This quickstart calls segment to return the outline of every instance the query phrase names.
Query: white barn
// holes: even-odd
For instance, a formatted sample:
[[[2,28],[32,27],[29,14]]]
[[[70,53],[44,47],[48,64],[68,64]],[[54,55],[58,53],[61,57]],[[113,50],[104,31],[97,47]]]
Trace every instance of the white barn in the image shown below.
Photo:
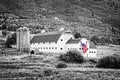
[[[42,52],[47,52],[60,53],[64,53],[71,50],[76,50],[84,54],[82,55],[85,57],[96,57],[97,55],[97,50],[94,44],[92,44],[94,43],[84,38],[79,39],[75,39],[73,35],[70,31],[61,31],[59,32],[53,32],[43,33],[37,34],[31,39],[30,44],[30,50]],[[86,42],[87,43],[87,47],[88,49],[86,53],[83,53],[83,49],[81,45],[82,42]]]
[[[54,32],[44,33],[38,34],[33,37],[30,42],[31,46],[30,49],[33,50],[39,50],[41,52],[53,52],[58,53],[65,52],[66,51],[65,46],[68,40],[72,38],[74,38],[72,34],[71,33],[66,31],[67,32]]]

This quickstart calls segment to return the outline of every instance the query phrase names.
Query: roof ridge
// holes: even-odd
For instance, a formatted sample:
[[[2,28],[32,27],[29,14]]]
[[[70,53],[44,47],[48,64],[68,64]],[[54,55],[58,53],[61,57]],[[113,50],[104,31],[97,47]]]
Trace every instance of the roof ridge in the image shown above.
[[[62,34],[52,34],[54,35],[49,34],[47,35],[36,35],[32,38],[30,42],[33,43],[38,42],[36,43],[45,42],[57,42],[61,35]]]
[[[43,33],[41,34],[37,34],[34,36],[40,36],[51,35],[56,35],[54,34],[48,34],[44,33],[46,34]],[[57,33],[55,34],[59,34],[61,33]]]
[[[80,42],[80,39],[70,39],[65,43],[68,44],[76,43]]]
[[[59,34],[63,34],[60,32],[57,31],[53,32],[49,32],[39,33],[34,36],[39,35],[48,35]]]

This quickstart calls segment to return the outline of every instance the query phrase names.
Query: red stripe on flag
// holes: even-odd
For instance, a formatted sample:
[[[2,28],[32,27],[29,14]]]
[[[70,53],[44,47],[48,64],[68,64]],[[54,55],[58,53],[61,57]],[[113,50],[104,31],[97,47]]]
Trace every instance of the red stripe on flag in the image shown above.
[[[87,52],[88,48],[87,47],[87,43],[84,47],[83,45],[83,53],[85,54]]]

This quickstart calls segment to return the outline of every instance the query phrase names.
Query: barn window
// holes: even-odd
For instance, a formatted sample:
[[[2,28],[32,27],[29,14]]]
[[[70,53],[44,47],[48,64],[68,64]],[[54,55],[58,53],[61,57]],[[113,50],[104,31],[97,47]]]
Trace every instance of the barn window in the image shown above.
[[[34,54],[34,51],[32,49],[31,54]]]
[[[63,48],[59,48],[62,50],[63,50]]]

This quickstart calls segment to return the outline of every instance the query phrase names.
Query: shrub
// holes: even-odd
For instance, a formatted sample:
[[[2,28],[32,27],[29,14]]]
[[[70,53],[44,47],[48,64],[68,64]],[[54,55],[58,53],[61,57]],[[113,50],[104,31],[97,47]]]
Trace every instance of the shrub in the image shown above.
[[[55,67],[58,68],[67,68],[67,64],[63,62],[58,63]]]
[[[44,76],[49,76],[53,75],[54,72],[50,69],[48,69],[43,72],[44,74]]]
[[[76,38],[80,38],[81,36],[81,34],[77,32],[74,34],[75,39]]]
[[[61,61],[73,63],[81,63],[85,60],[84,59],[80,52],[76,51],[69,51],[65,54],[61,54],[59,58]]]
[[[13,65],[7,64],[8,65],[2,64],[0,64],[0,68],[9,69],[20,69],[21,67],[17,65]]]
[[[37,53],[41,55],[45,53],[42,52]]]
[[[43,52],[35,51],[35,54],[39,55],[43,55],[44,53]]]
[[[111,56],[107,56],[100,59],[97,64],[97,67],[102,68],[111,68],[120,69],[120,56],[113,55]]]
[[[89,59],[89,63],[96,64],[97,62],[97,60],[93,59]]]
[[[16,43],[16,33],[13,33],[10,38],[9,36],[6,41],[6,46],[15,45]]]

